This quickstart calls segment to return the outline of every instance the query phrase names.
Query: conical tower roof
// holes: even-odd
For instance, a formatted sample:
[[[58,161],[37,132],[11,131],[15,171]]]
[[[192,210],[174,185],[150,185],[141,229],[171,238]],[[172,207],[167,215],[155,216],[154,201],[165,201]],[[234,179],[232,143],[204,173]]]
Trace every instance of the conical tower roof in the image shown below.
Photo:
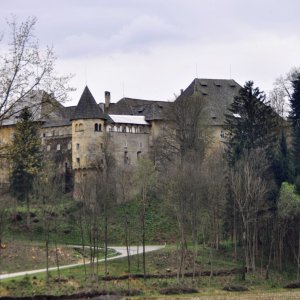
[[[107,117],[103,112],[100,107],[96,102],[88,87],[86,86],[83,92],[76,108],[71,118],[71,120],[82,119],[107,119]]]

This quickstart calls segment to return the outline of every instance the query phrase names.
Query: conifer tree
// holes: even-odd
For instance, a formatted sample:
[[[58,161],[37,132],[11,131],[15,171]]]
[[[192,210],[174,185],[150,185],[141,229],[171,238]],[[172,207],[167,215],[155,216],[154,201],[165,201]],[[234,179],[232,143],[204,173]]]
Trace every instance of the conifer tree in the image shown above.
[[[40,139],[38,135],[38,130],[37,125],[33,120],[32,114],[27,106],[26,106],[20,114],[19,119],[16,125],[14,136],[12,143],[9,150],[12,167],[11,180],[11,192],[19,201],[26,202],[27,212],[27,227],[30,227],[30,213],[29,194],[32,188],[33,181],[35,177],[41,169],[42,159],[40,148]]]
[[[282,130],[280,135],[277,153],[276,153],[272,166],[273,172],[275,176],[275,180],[278,186],[280,187],[282,183],[282,182],[291,180],[290,179],[290,170],[289,161],[290,163],[289,154],[286,138],[284,131]]]
[[[256,148],[262,148],[266,150],[267,155],[271,158],[275,142],[275,130],[277,125],[276,120],[277,117],[267,101],[264,93],[260,91],[258,87],[254,87],[253,81],[248,81],[240,90],[239,95],[234,98],[234,101],[229,109],[230,113],[226,115],[225,129],[229,138],[228,145],[228,157],[231,164],[232,164],[240,158],[242,154]]]
[[[293,129],[293,143],[292,156],[295,175],[295,181],[300,175],[300,74],[298,74],[296,78],[292,81],[293,91],[293,92],[290,103],[291,105],[290,120],[291,118]]]

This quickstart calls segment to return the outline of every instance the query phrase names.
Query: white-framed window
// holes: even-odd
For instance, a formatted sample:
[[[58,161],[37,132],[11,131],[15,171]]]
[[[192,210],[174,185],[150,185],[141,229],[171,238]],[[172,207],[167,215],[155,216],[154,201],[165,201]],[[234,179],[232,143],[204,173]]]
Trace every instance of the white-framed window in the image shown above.
[[[59,144],[57,144],[56,150],[59,151],[61,150],[61,145]]]

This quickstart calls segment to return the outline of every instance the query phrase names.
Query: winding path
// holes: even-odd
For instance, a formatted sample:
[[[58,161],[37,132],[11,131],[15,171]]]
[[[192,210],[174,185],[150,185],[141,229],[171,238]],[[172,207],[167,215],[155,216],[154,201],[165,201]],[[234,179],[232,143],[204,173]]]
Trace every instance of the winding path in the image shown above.
[[[16,277],[20,276],[31,275],[39,273],[46,272],[46,271],[45,267],[44,269],[40,269],[25,271],[13,273],[1,274],[0,276],[0,280]],[[112,260],[122,258],[127,256],[127,251],[126,247],[116,246],[110,246],[109,248],[114,250],[120,254],[112,257],[108,257],[107,260]],[[146,246],[145,251],[146,252],[150,252],[159,250],[165,247],[165,245],[163,246],[157,246],[151,245],[153,246]],[[75,263],[77,264],[72,264],[61,266],[60,265],[60,269],[63,269],[72,268],[84,265],[84,263]],[[137,247],[135,246],[131,246],[130,251],[130,255],[136,255],[137,253]],[[48,271],[52,271],[57,270],[57,267],[50,267]],[[82,246],[74,245],[68,247],[77,248],[82,248]],[[142,248],[143,247],[139,246],[139,254],[141,254]],[[104,262],[104,259],[100,259],[97,261],[101,262]],[[88,261],[85,263],[87,264],[90,262]]]

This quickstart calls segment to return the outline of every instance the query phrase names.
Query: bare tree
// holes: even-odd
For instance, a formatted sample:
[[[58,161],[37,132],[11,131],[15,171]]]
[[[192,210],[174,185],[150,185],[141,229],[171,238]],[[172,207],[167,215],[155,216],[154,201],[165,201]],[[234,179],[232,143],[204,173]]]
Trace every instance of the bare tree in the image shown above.
[[[275,111],[277,114],[283,118],[286,118],[288,114],[289,108],[289,103],[291,99],[293,91],[292,82],[297,76],[300,72],[300,68],[295,68],[294,66],[289,72],[284,75],[282,75],[275,80],[273,89],[269,94],[269,99],[271,106]]]
[[[146,211],[149,204],[150,196],[151,192],[153,192],[155,188],[156,184],[157,174],[154,165],[151,160],[145,158],[141,158],[138,162],[137,168],[135,172],[135,181],[138,187],[140,195],[140,213],[141,227],[143,254],[143,267],[144,279],[146,279],[146,254],[145,250],[146,236]]]
[[[202,166],[202,177],[204,189],[203,190],[205,202],[205,205],[202,206],[203,213],[207,215],[208,224],[206,224],[209,234],[210,242],[212,247],[218,249],[221,238],[221,234],[224,223],[224,219],[226,196],[226,189],[225,174],[224,170],[225,168],[225,164],[224,157],[222,149],[216,149],[204,162]]]
[[[8,223],[10,211],[9,211],[12,206],[12,198],[11,200],[8,193],[6,193],[0,195],[0,268],[1,266],[1,251],[6,247],[3,242],[4,235],[6,231]]]
[[[258,149],[245,153],[242,157],[231,170],[230,175],[230,183],[234,201],[236,205],[242,224],[242,236],[243,246],[245,265],[248,271],[251,269],[255,270],[256,266],[257,247],[258,237],[258,230],[259,212],[267,209],[267,194],[270,188],[269,182],[267,181],[266,176],[269,168],[269,164],[263,151]]]
[[[203,158],[208,148],[208,145],[211,140],[211,137],[209,127],[205,125],[203,120],[205,116],[204,111],[206,104],[205,98],[196,92],[194,95],[187,97],[179,96],[175,102],[170,105],[166,115],[168,122],[164,130],[154,139],[153,143],[152,158],[158,165],[162,165],[165,169],[169,164],[173,164],[188,156],[197,154],[200,160]]]
[[[8,24],[10,31],[10,35],[8,38],[8,43],[7,52],[0,56],[0,123],[4,120],[20,112],[24,106],[24,101],[26,106],[30,107],[34,107],[44,102],[49,102],[49,98],[47,97],[35,101],[31,96],[38,90],[43,90],[49,95],[51,94],[57,101],[62,101],[67,99],[67,93],[73,89],[67,85],[71,76],[60,76],[56,74],[54,69],[55,57],[53,49],[49,47],[41,49],[37,40],[34,35],[34,28],[38,19],[31,17],[22,23],[18,24],[16,17],[12,17]],[[1,42],[3,43],[6,37],[4,36]]]
[[[51,240],[53,240],[55,244],[55,249],[57,270],[59,279],[60,279],[60,273],[58,251],[57,243],[58,225],[59,212],[57,209],[57,205],[61,203],[63,191],[63,187],[61,183],[60,178],[55,172],[55,171],[49,164],[40,175],[34,179],[32,190],[30,196],[32,199],[32,201],[36,203],[37,207],[40,207],[43,214],[43,228],[44,238],[46,253],[46,279],[49,280],[49,248]],[[54,233],[54,236],[51,236],[51,233]]]

